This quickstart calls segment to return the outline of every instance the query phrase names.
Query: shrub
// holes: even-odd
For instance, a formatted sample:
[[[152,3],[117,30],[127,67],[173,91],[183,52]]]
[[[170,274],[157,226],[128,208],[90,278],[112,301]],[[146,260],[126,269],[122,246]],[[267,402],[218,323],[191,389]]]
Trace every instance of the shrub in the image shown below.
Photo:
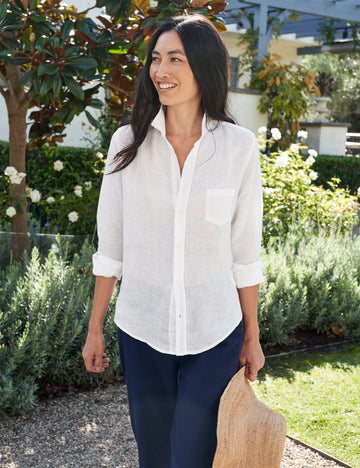
[[[360,158],[355,156],[335,156],[319,155],[316,160],[312,168],[318,172],[317,184],[328,188],[327,181],[328,181],[334,178],[338,179],[338,186],[345,189],[348,188],[353,195],[356,195],[360,186]]]
[[[31,257],[25,260],[25,268],[19,262],[0,271],[0,373],[1,377],[0,396],[0,415],[18,413],[31,408],[37,400],[33,392],[40,387],[52,386],[69,387],[83,387],[98,386],[107,378],[118,375],[120,371],[115,327],[113,323],[114,298],[104,325],[104,334],[107,344],[107,353],[110,358],[110,366],[107,370],[105,376],[87,372],[83,364],[81,352],[86,336],[94,284],[94,277],[91,273],[91,256],[95,249],[85,242],[80,254],[75,254],[72,260],[69,260],[68,247],[57,244],[58,253],[54,250],[42,261],[37,249],[33,249]]]
[[[106,351],[110,358],[110,366],[103,376],[86,372],[81,353],[86,337],[95,277],[91,273],[91,256],[95,249],[86,241],[79,254],[69,255],[69,244],[61,245],[59,238],[51,253],[43,259],[37,249],[33,249],[31,257],[27,258],[24,266],[17,262],[0,271],[0,416],[20,413],[30,409],[36,402],[36,390],[40,388],[67,387],[85,388],[99,385],[119,375],[120,370],[115,326],[113,322],[116,292],[113,297],[104,327]],[[310,230],[304,231],[295,226],[290,231],[285,240],[272,239],[263,250],[262,257],[265,267],[265,282],[260,285],[259,302],[259,317],[261,340],[264,345],[283,343],[299,328],[305,326],[320,332],[329,333],[334,329],[345,337],[360,338],[360,237],[341,236],[337,233],[314,235]]]
[[[328,182],[329,189],[314,184],[319,174],[311,168],[316,159],[309,150],[310,154],[305,160],[301,155],[299,145],[293,143],[288,150],[280,153],[262,154],[261,159],[264,201],[264,237],[265,245],[272,236],[285,236],[291,225],[295,221],[304,225],[315,225],[319,228],[330,231],[336,229],[343,233],[350,231],[357,220],[357,197],[351,196],[348,190],[338,187],[338,181],[334,179]]]
[[[43,232],[81,235],[94,233],[96,218],[96,209],[105,161],[103,153],[84,148],[66,147],[50,147],[44,146],[27,152],[26,182],[29,189],[28,210],[31,215],[40,221]],[[5,212],[11,202],[8,199],[8,193],[9,179],[3,174],[8,162],[8,143],[0,141],[0,216],[6,219]],[[37,202],[35,197],[31,197],[31,191],[39,191],[41,198]],[[70,218],[69,213],[75,213]]]
[[[261,338],[265,344],[274,344],[288,341],[289,335],[301,327],[306,326],[319,332],[328,333],[334,330],[346,337],[353,338],[360,338],[360,237],[351,237],[350,233],[343,237],[335,233],[327,235],[322,231],[317,235],[294,226],[284,241],[272,240],[263,251],[263,260],[265,267],[265,281],[260,285],[259,302],[259,313]]]

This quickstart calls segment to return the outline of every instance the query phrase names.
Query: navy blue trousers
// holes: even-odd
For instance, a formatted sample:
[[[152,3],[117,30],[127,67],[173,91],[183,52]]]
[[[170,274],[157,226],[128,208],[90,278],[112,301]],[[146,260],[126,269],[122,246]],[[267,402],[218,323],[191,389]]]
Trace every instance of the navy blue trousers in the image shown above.
[[[140,468],[211,468],[216,448],[216,431],[219,400],[227,384],[237,370],[243,332],[241,323],[225,340],[210,350],[194,355],[176,356],[158,352],[145,343],[135,339],[119,329],[118,334],[120,357],[128,392],[131,423],[138,447],[139,461]]]

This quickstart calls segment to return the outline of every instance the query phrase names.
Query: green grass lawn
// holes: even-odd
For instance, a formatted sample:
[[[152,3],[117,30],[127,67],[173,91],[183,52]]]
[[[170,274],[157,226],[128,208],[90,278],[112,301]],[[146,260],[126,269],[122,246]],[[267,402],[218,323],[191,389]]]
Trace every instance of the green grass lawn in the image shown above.
[[[284,415],[287,421],[287,433],[355,467],[360,468],[360,344],[350,344],[334,351],[327,347],[325,351],[308,353],[302,352],[292,355],[268,359],[264,369],[259,374],[259,381],[252,387],[260,400],[276,411]]]

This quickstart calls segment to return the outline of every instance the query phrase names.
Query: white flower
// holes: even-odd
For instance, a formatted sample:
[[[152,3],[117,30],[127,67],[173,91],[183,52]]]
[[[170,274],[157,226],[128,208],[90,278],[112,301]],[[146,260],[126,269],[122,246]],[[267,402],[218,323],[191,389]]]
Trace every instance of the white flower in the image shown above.
[[[16,209],[14,207],[10,206],[11,207],[8,207],[6,211],[6,215],[10,217],[11,219],[16,213]]]
[[[104,158],[104,156],[101,152],[97,152],[96,155],[97,158],[102,159]]]
[[[64,167],[64,165],[62,161],[58,160],[54,162],[54,169],[57,171],[61,171]]]
[[[309,174],[310,179],[312,180],[316,180],[318,176],[317,172],[313,171],[312,170]]]
[[[318,155],[317,151],[313,149],[309,149],[308,152],[309,155],[315,158],[318,156]]]
[[[58,253],[59,252],[59,248],[57,244],[54,243],[51,245],[50,252],[53,252]]]
[[[35,189],[30,192],[30,197],[31,201],[35,203],[39,201],[40,201],[41,197],[41,195],[39,191]]]
[[[264,126],[260,127],[258,130],[258,134],[266,134],[267,130],[268,129]]]
[[[46,199],[47,203],[48,203],[50,204],[55,202],[55,198],[51,196],[50,196]]]
[[[270,187],[265,187],[264,186],[263,191],[266,196],[268,196],[275,192],[275,189]]]
[[[74,192],[76,196],[81,197],[82,197],[82,187],[78,185],[78,186],[75,187]]]
[[[281,139],[282,137],[281,133],[278,128],[272,128],[271,130],[271,134],[274,139],[275,140],[277,141]]]
[[[290,149],[291,152],[298,153],[299,151],[299,145],[295,144],[291,144]]]
[[[357,192],[358,197],[360,197],[360,187],[358,187]]]
[[[287,153],[288,152],[283,152],[276,158],[276,162],[279,166],[284,167],[286,167],[288,165],[289,161],[289,157]]]
[[[308,132],[305,130],[299,130],[297,134],[298,138],[301,139],[307,139],[308,137]]]
[[[65,196],[63,194],[60,198],[60,200],[64,200],[65,198]]]
[[[9,176],[9,177],[17,175],[18,172],[17,171],[14,166],[8,166],[7,168],[6,166],[5,172],[4,170],[5,175]]]
[[[11,175],[10,176],[10,183],[13,184],[19,185],[22,181],[23,179],[18,172],[17,174]]]
[[[315,158],[314,157],[310,155],[306,160],[306,164],[307,162],[310,166],[311,165],[315,162]]]
[[[85,181],[84,183],[85,187],[85,191],[86,189],[87,191],[91,189],[92,185],[92,182],[90,181]]]
[[[26,186],[26,189],[25,189],[27,197],[28,195],[29,197],[32,190],[30,187]]]
[[[69,213],[68,216],[69,221],[72,222],[72,223],[77,221],[79,217],[78,213],[75,211],[73,211]]]

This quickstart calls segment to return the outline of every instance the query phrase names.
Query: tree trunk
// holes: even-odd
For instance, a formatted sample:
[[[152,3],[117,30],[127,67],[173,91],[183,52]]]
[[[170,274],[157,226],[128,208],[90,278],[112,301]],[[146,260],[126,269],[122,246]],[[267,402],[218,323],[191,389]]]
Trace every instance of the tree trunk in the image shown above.
[[[9,125],[9,165],[15,167],[18,172],[26,172],[25,168],[26,156],[26,142],[27,138],[26,129],[26,117],[30,99],[24,89],[18,86],[21,75],[20,67],[9,65],[7,67],[8,88],[4,97],[7,105]],[[25,251],[29,251],[29,242],[27,230],[27,216],[26,187],[25,179],[19,184],[10,184],[10,199],[16,210],[16,215],[11,218],[11,248],[13,261],[20,259]]]

